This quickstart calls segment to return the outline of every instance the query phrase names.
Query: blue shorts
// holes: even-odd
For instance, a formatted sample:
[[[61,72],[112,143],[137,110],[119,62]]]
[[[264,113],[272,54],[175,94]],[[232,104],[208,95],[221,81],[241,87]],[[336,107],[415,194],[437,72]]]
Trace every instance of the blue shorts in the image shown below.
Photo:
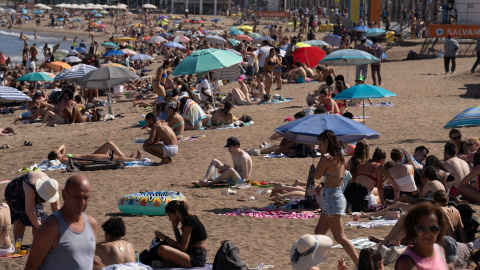
[[[23,119],[27,119],[31,117],[32,116],[33,116],[32,110],[31,112],[30,110],[28,111],[23,112],[20,114],[20,118]]]
[[[275,67],[274,72],[275,73],[283,73],[282,67]]]
[[[341,187],[335,187],[333,188],[323,188],[322,191],[322,210],[327,212],[330,216],[338,214],[343,215],[345,215],[345,212],[347,203],[346,199],[343,194],[342,189]]]
[[[236,179],[236,181],[232,181],[231,177],[228,177],[225,181],[229,184],[233,186],[234,185],[240,184],[246,181],[247,180],[242,177],[240,175],[239,178]]]
[[[294,81],[297,83],[305,83],[305,79],[299,76],[300,77],[296,77],[298,78]]]
[[[247,67],[246,70],[245,75],[250,76],[254,76],[255,72],[255,68],[253,66],[251,67]]]

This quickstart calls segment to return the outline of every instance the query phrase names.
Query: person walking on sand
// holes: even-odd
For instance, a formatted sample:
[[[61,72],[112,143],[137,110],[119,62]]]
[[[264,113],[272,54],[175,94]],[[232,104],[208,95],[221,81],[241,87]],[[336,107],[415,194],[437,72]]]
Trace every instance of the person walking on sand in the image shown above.
[[[480,62],[480,38],[477,38],[477,44],[475,49],[477,57],[475,62],[471,70],[471,73],[474,73],[476,68]]]
[[[94,265],[94,260],[96,243],[97,223],[94,218],[85,214],[92,188],[88,179],[82,175],[74,175],[68,178],[62,191],[62,195],[64,203],[61,209],[55,212],[42,223],[34,237],[29,256],[24,269],[55,269],[59,270],[66,269],[100,269],[105,265]]]
[[[448,34],[447,39],[444,44],[444,48],[445,52],[444,61],[445,72],[447,75],[449,71],[450,61],[452,62],[451,73],[451,74],[455,74],[457,52],[459,51],[459,46],[458,42],[454,39],[452,38],[452,34]]]
[[[150,138],[143,144],[143,149],[147,152],[162,159],[162,161],[159,165],[171,163],[172,161],[172,157],[178,155],[178,144],[176,135],[172,128],[163,120],[159,121],[154,113],[148,113],[145,118],[146,123],[145,127],[151,128]],[[162,144],[160,141],[161,139],[163,142]]]
[[[233,160],[234,166],[225,165],[218,160],[217,159],[213,159],[208,167],[207,172],[203,180],[193,182],[193,184],[197,184],[203,186],[210,186],[214,184],[223,182],[224,181],[231,185],[234,185],[242,183],[249,179],[252,169],[252,161],[250,155],[241,149],[240,148],[240,141],[235,137],[231,137],[227,139],[227,144],[223,147],[228,149],[228,150],[231,155]],[[222,174],[213,180],[213,176],[216,169]]]

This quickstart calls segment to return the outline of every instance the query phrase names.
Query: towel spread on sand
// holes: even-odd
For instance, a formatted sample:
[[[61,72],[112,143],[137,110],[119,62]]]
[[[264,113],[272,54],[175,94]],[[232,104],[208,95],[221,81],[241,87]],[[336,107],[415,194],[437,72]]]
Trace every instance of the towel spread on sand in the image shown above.
[[[360,250],[364,248],[368,248],[378,244],[378,243],[370,241],[367,237],[362,237],[358,238],[349,240],[354,246],[354,248]],[[342,247],[339,243],[339,245],[332,246],[332,248],[342,248]],[[404,248],[407,246],[401,245],[398,247],[395,248]]]
[[[40,170],[44,171],[65,170],[67,166],[64,164],[53,162],[49,160],[46,159],[41,162],[37,164],[35,164],[31,166],[25,170],[25,168],[18,170],[22,172],[27,172],[40,169]],[[142,160],[138,161],[126,162],[128,168],[129,167],[138,167],[151,166],[152,162],[147,158],[143,158]]]
[[[309,219],[315,217],[319,217],[312,211],[308,211],[296,212],[292,211],[272,210],[264,210],[260,209],[256,210],[248,207],[244,207],[244,208],[236,210],[232,212],[218,215],[235,216],[247,216],[259,218],[274,218],[297,219]]]
[[[7,184],[12,180],[2,180],[1,179],[0,184]]]
[[[182,115],[185,118],[194,126],[200,121],[205,118],[206,118],[206,116],[202,108],[194,101],[190,99],[186,102],[186,103],[183,110]]]
[[[212,270],[213,268],[213,264],[211,263],[207,263],[204,267],[200,267],[186,268],[155,268],[157,269],[161,269],[178,270],[187,270],[185,269],[194,270]]]
[[[139,262],[134,262],[136,263],[115,264],[104,267],[100,270],[152,270],[153,268],[149,266]]]
[[[268,101],[259,103],[258,105],[271,104],[283,103],[288,102],[293,100],[293,98],[286,98],[282,100],[280,100],[272,99]]]
[[[200,130],[212,130],[227,129],[231,129],[238,128],[240,127],[240,123],[239,122],[243,123],[243,126],[249,126],[254,124],[254,122],[253,121],[246,123],[240,122],[242,121],[238,121],[229,125],[214,126],[208,127],[201,127]]]
[[[379,227],[387,226],[391,226],[395,225],[398,220],[387,220],[381,219],[383,220],[376,220],[368,222],[352,221],[347,223],[346,225],[349,226],[355,226],[358,228],[370,228],[378,226]]]
[[[279,158],[288,157],[287,155],[281,154],[277,155],[276,153],[275,155],[273,151],[272,153],[264,155],[263,157],[266,158]],[[321,157],[321,153],[317,152],[315,152],[317,157]]]
[[[205,135],[200,135],[196,136],[184,137],[182,139],[178,140],[178,142],[189,141],[195,141],[201,138],[205,137]],[[149,139],[138,138],[134,141],[129,143],[130,144],[142,144]],[[164,141],[159,141],[162,142]]]
[[[375,103],[372,105],[368,103],[365,103],[365,106],[374,106],[389,107],[393,106],[395,105],[391,102],[381,102],[379,103]],[[358,106],[364,106],[360,103],[358,103]]]

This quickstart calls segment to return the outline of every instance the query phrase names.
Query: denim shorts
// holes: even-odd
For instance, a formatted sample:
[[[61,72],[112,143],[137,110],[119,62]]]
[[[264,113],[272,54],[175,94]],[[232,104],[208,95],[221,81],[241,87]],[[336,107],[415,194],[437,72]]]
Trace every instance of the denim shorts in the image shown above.
[[[322,210],[328,212],[329,215],[337,215],[335,214],[345,215],[345,213],[347,202],[343,194],[342,189],[341,187],[336,187],[332,188],[323,188],[322,191]]]
[[[255,69],[252,65],[251,67],[247,67],[246,69],[246,73],[244,73],[248,76],[254,76],[255,74]]]
[[[245,179],[241,176],[240,176],[236,179],[234,180],[233,181],[231,176],[230,176],[224,181],[233,186],[234,185],[240,184],[246,181],[246,179]]]

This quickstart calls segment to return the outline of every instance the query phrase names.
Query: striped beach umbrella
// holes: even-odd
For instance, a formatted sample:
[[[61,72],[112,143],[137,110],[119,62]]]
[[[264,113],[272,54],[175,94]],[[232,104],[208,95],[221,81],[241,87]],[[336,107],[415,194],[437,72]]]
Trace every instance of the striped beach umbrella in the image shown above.
[[[74,66],[69,69],[63,71],[54,78],[54,81],[60,81],[69,80],[80,79],[91,71],[97,69],[96,67],[89,65],[83,64],[79,64]]]
[[[22,92],[12,87],[0,86],[0,102],[22,101],[32,101],[32,99],[28,96]]]
[[[462,112],[456,116],[451,120],[444,126],[444,129],[448,129],[466,127],[473,127],[480,126],[480,106],[476,106],[467,109]]]

